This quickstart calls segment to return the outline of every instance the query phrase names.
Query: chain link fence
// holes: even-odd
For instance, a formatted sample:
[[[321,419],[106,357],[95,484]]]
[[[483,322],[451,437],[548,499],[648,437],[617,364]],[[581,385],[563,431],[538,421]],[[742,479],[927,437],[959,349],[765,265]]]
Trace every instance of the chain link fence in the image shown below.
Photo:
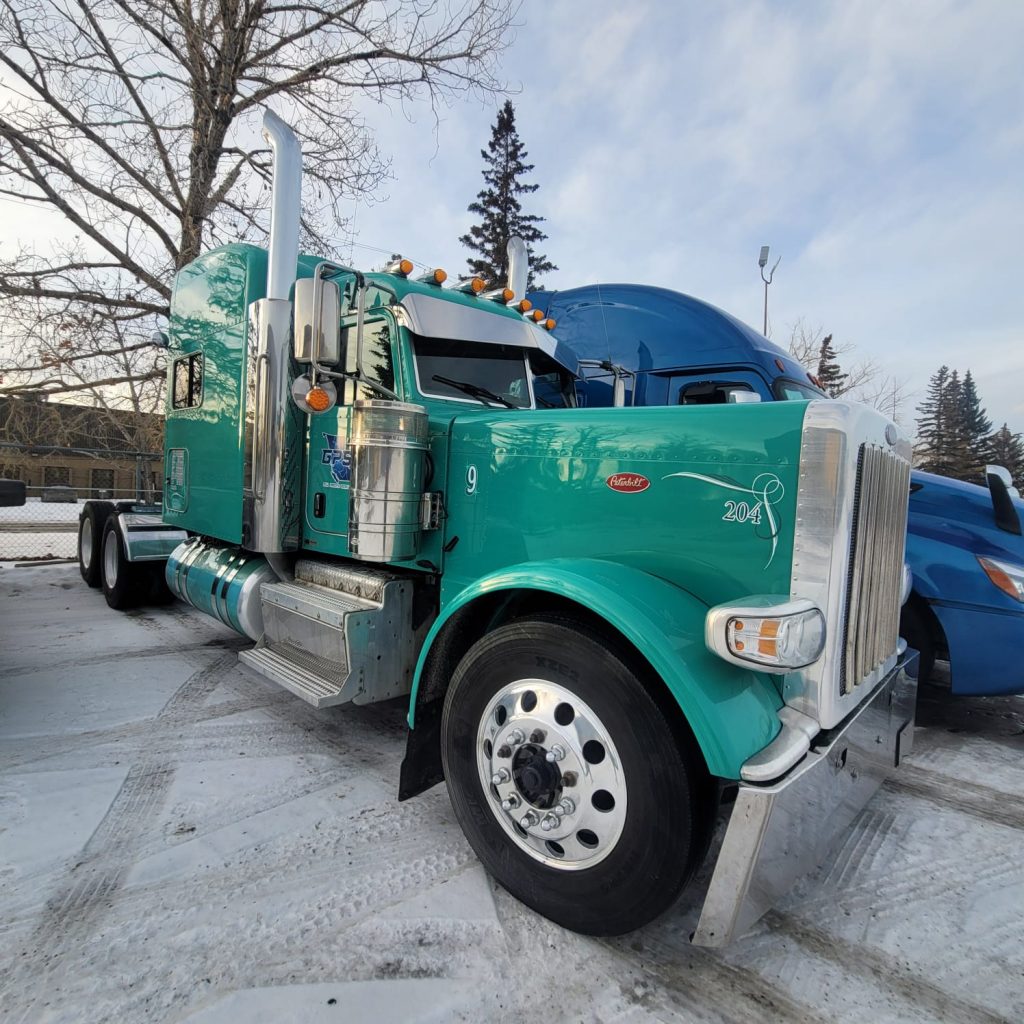
[[[20,480],[25,486],[25,504],[0,508],[0,561],[27,561],[76,558],[79,519],[84,503],[91,499],[159,504],[162,497],[162,455],[154,453],[79,449],[45,449],[0,443],[0,480]]]

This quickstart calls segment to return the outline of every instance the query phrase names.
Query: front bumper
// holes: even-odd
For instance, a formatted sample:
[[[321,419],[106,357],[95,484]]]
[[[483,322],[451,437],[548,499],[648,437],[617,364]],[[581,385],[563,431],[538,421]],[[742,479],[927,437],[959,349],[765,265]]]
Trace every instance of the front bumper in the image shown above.
[[[818,738],[807,755],[780,780],[764,786],[741,783],[693,939],[696,945],[721,947],[744,933],[800,879],[816,869],[837,840],[891,772],[911,750],[916,693],[916,653],[906,653],[865,702],[841,725]]]

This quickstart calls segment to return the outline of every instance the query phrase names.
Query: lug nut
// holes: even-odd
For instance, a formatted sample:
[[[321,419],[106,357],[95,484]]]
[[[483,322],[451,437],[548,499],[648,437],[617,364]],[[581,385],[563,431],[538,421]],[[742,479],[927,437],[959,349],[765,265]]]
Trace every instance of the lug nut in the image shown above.
[[[545,758],[547,762],[552,763],[562,760],[565,756],[565,752],[563,748],[557,745],[553,745],[546,753]]]
[[[502,767],[492,775],[492,783],[496,786],[508,782],[510,778],[510,774],[507,768]]]
[[[517,746],[522,744],[525,739],[524,733],[518,729],[514,729],[508,734],[507,739],[508,743],[512,746]]]
[[[561,779],[563,787],[569,788],[574,786],[577,784],[578,778],[577,773],[570,771],[562,774]]]
[[[525,829],[529,829],[537,824],[538,818],[536,814],[530,809],[520,820],[520,825]]]
[[[543,831],[550,831],[559,825],[559,819],[557,816],[548,814],[541,823],[541,827]]]
[[[560,812],[569,815],[573,814],[576,808],[574,801],[569,798],[563,798],[555,809],[556,814]]]
[[[520,802],[518,796],[512,794],[501,802],[502,809],[508,812],[517,808]]]
[[[530,742],[536,744],[543,744],[547,734],[542,729],[535,729],[530,736]]]

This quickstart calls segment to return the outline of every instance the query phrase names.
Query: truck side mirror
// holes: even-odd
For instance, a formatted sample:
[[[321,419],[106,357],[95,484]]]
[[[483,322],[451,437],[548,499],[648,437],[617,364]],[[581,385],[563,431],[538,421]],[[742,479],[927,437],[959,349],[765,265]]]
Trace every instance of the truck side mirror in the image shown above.
[[[299,363],[337,364],[340,358],[340,292],[337,282],[326,281],[319,277],[301,278],[295,282],[294,295],[294,357]]]
[[[1012,476],[1007,468],[999,465],[987,465],[985,469],[986,477],[995,476],[1000,479],[1013,498],[1020,496],[1013,484]]]
[[[730,404],[737,404],[758,403],[762,401],[761,397],[758,393],[742,388],[733,388],[726,391],[726,401]]]

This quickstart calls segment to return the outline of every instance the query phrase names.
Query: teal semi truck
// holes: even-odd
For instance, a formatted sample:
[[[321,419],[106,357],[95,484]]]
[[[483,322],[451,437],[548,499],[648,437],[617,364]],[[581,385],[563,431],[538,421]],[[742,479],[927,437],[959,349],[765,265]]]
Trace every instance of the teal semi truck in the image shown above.
[[[567,928],[613,935],[640,927],[673,904],[711,848],[717,852],[693,941],[720,947],[742,932],[822,857],[912,745],[915,667],[896,631],[907,582],[904,557],[910,451],[895,425],[867,407],[829,401],[649,408],[577,408],[572,387],[578,369],[556,342],[555,323],[536,318],[511,287],[486,290],[478,280],[447,288],[441,271],[414,278],[406,260],[369,274],[298,253],[301,153],[289,127],[268,112],[263,129],[275,155],[269,248],[234,244],[204,254],[177,275],[171,307],[163,505],[159,512],[87,503],[79,531],[81,572],[117,607],[159,598],[162,587],[252,640],[239,656],[245,666],[318,707],[407,698],[409,734],[397,795],[405,800],[444,780],[465,835],[489,872],[523,902]]]

